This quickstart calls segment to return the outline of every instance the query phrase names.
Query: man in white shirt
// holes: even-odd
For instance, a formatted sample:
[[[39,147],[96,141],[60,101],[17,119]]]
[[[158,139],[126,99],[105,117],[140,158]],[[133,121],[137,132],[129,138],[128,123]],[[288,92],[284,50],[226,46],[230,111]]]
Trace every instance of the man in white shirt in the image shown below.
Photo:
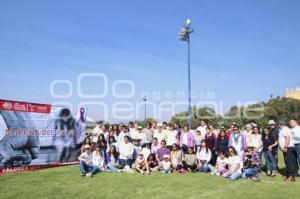
[[[207,125],[205,121],[203,120],[201,120],[200,123],[200,125],[196,130],[200,131],[202,135],[205,135],[206,133]]]
[[[102,133],[103,133],[100,126],[99,125],[98,123],[95,128],[92,130],[92,135],[91,133],[92,137],[92,141],[95,145],[96,144],[98,140],[98,136]]]
[[[293,139],[295,150],[297,157],[298,162],[300,165],[300,126],[298,125],[298,121],[295,119],[291,119],[290,121],[290,125],[293,136]]]
[[[125,135],[123,139],[124,139],[124,141],[120,143],[119,147],[120,157],[120,163],[122,168],[126,167],[124,166],[128,166],[130,167],[131,165],[134,151],[134,147],[132,143],[130,142],[129,141],[129,136],[127,135]]]
[[[279,146],[283,153],[284,158],[286,166],[287,173],[286,180],[290,182],[294,182],[295,180],[295,176],[297,176],[297,172],[298,166],[296,157],[294,149],[293,136],[292,132],[287,126],[286,122],[282,120],[278,122],[279,128],[280,126],[279,137]]]

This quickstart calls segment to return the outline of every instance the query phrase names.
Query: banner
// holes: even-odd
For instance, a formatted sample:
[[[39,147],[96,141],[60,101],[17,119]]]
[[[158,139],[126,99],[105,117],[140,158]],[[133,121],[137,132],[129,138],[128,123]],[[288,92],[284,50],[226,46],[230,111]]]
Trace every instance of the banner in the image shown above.
[[[79,155],[81,146],[85,136],[85,124],[86,112],[82,107],[78,114],[72,114],[69,108],[63,107],[58,107],[47,104],[41,104],[22,102],[3,100],[0,99],[0,173],[12,172],[16,171],[40,169],[50,167],[76,163]]]

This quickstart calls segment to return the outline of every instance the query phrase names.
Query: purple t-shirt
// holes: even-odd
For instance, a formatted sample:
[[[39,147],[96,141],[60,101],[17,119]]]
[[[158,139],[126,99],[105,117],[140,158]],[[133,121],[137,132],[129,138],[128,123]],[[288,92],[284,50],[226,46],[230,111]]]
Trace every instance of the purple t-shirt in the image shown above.
[[[164,155],[169,155],[170,154],[170,150],[167,148],[159,148],[156,153],[157,153],[159,161],[162,161],[164,158],[163,159]]]

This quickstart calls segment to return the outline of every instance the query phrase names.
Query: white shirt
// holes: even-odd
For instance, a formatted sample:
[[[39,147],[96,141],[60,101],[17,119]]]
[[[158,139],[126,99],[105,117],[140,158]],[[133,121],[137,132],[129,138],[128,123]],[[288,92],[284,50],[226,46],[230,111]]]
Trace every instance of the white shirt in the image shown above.
[[[300,127],[298,124],[296,127],[292,128],[291,129],[293,136],[293,140],[294,144],[300,144]]]
[[[118,144],[125,142],[124,141],[124,136],[128,135],[128,134],[122,131],[121,131],[118,136],[118,141],[117,139]]]
[[[222,160],[219,156],[217,159],[217,162],[218,168],[225,168],[225,167],[228,163],[228,159],[226,157],[223,159]]]
[[[262,136],[259,134],[251,134],[248,138],[248,140],[249,138],[248,143],[252,143],[255,147],[259,153],[260,152],[262,151],[262,143],[263,145],[262,140]]]
[[[202,149],[204,150],[198,150],[197,153],[197,157],[200,162],[200,160],[204,161],[202,160],[209,161],[210,161],[211,157],[211,152],[209,148],[207,153],[206,150],[207,149]]]
[[[153,137],[156,138],[157,138],[159,144],[160,144],[162,140],[166,138],[166,132],[167,131],[163,130],[160,132],[159,132],[156,130]]]
[[[182,132],[182,144],[187,145],[188,145],[188,135],[189,133]]]
[[[143,155],[145,159],[145,161],[146,159],[147,161],[149,154],[150,156],[151,150],[145,147],[144,147],[141,152]]]
[[[207,126],[206,125],[204,126],[199,126],[196,130],[200,131],[202,135],[205,135],[206,134],[206,130]]]
[[[241,164],[240,165],[238,169],[237,172],[240,172],[241,174],[241,169],[242,163],[240,158],[238,157],[240,156],[229,156],[228,161],[228,165],[229,169],[231,169],[235,168],[237,164]]]
[[[103,156],[102,156],[95,151],[94,151],[92,155],[92,164],[93,166],[97,166],[101,168],[102,167],[104,166],[104,160]],[[101,154],[101,151],[100,152]]]
[[[288,146],[286,147],[293,147],[294,145],[293,140],[293,136],[292,131],[287,127],[285,126],[281,128],[279,132],[279,141],[278,139],[279,143],[280,149],[283,150],[285,146],[285,139],[286,137],[290,137],[290,141]]]
[[[102,133],[104,132],[97,126],[92,130],[93,139],[92,137],[92,142],[94,142],[94,143],[98,141],[98,136]]]
[[[176,139],[177,133],[177,131],[175,130],[171,131],[169,130],[167,131],[166,132],[166,142],[167,146],[171,146],[176,143],[177,143],[177,137]]]
[[[134,151],[134,147],[132,143],[128,142],[127,145],[125,142],[121,142],[119,146],[120,155],[120,159],[131,159]]]

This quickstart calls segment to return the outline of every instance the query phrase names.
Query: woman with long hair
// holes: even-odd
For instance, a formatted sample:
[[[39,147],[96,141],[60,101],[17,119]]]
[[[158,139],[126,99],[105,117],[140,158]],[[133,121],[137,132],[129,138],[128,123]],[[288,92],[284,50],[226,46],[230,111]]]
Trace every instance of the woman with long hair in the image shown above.
[[[271,132],[270,134],[270,129],[266,127],[266,128],[263,129],[263,137],[262,135],[263,148],[262,152],[264,157],[266,161],[267,172],[267,176],[270,176],[275,177],[277,172],[276,155],[277,151],[276,150],[277,145],[278,147],[278,142],[277,140]]]
[[[113,144],[110,148],[109,153],[108,151],[106,160],[107,166],[107,168],[112,172],[118,172],[120,167],[119,160],[119,154],[114,145]]]
[[[242,165],[240,157],[239,157],[237,152],[235,148],[231,146],[230,146],[228,150],[229,154],[228,161],[228,171],[227,171],[222,175],[226,178],[229,178],[233,180],[238,180],[236,179],[240,178],[242,171]]]
[[[211,151],[207,146],[206,141],[202,139],[200,147],[197,152],[198,166],[199,173],[200,172],[205,172],[205,173],[209,171],[208,165],[210,161],[212,156]]]

